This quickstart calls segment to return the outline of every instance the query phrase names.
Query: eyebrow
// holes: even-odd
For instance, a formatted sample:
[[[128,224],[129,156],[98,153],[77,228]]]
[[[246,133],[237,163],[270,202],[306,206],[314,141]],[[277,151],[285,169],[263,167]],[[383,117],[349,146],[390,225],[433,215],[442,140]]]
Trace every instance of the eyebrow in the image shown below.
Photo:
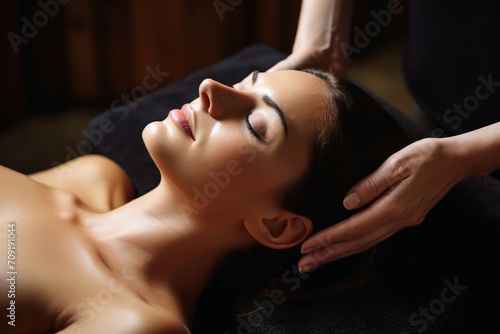
[[[286,119],[283,112],[281,110],[271,97],[266,94],[264,94],[262,98],[263,102],[274,110],[278,115],[283,126],[285,134],[285,138],[287,139],[288,137],[288,129]],[[258,70],[252,72],[252,86],[254,85],[258,78],[259,72]]]
[[[259,74],[260,73],[256,70],[252,72],[252,86],[254,85],[257,80]]]

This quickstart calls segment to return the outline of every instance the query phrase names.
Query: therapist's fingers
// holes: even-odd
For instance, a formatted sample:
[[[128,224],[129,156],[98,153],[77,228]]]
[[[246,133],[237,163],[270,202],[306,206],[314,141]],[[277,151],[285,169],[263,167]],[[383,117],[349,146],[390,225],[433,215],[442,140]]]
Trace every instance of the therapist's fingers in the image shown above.
[[[283,60],[279,62],[267,70],[267,72],[273,72],[282,70],[286,70],[297,69],[303,67],[312,66],[312,63],[309,58],[309,55],[300,53],[293,53]]]
[[[307,254],[301,262],[303,268],[308,264],[319,265],[365,250],[403,228],[420,224],[428,213],[455,184],[461,180],[460,172],[454,172],[455,166],[458,161],[446,146],[447,142],[437,139],[428,138],[412,143],[386,160],[380,168],[353,188],[359,196],[358,206],[364,205],[372,199],[376,198],[369,206],[345,220],[313,235],[302,244],[302,253]]]
[[[272,72],[281,70],[294,69],[299,68],[304,62],[301,55],[293,54],[292,54],[288,56],[288,57],[277,63],[266,71],[268,72]],[[248,74],[244,79],[239,82],[234,84],[232,88],[239,89],[242,87],[242,82],[246,80],[250,80],[252,73]]]
[[[309,60],[309,55],[306,55],[297,53],[293,53],[267,70],[266,72],[273,72],[282,70],[286,70],[295,69],[311,66],[315,63]],[[249,75],[239,82],[233,85],[233,88],[238,89],[242,88],[241,82],[251,79],[250,78],[252,74],[251,72]]]
[[[239,82],[234,84],[233,87],[233,88],[238,89],[242,89],[242,84],[243,86],[242,82],[246,80],[250,80],[250,79],[252,75],[252,73],[251,73],[244,78],[244,79]]]
[[[318,68],[329,71],[333,71],[335,75],[343,78],[347,78],[347,61],[342,51],[338,48],[331,52],[324,52],[320,50],[310,49],[306,49],[295,51],[283,60],[279,62],[266,71],[270,72],[284,70],[307,68]]]
[[[334,243],[324,247],[319,248],[304,256],[300,259],[298,264],[299,270],[303,273],[308,271],[316,267],[336,260],[354,255],[368,250],[390,237],[398,231],[388,231],[384,229],[377,229],[358,239],[348,240],[338,243]]]
[[[332,58],[331,55],[321,55],[317,52],[308,50],[293,52],[293,53],[267,70],[267,72],[272,72],[282,70],[289,70],[307,68],[320,68],[329,71],[333,71],[337,75],[344,78],[347,74],[347,66],[345,60],[342,63],[342,59]]]
[[[387,198],[384,200],[379,200],[366,209],[355,214],[347,219],[324,230],[317,233],[304,242],[301,249],[302,253],[305,254],[299,262],[299,267],[308,268],[320,265],[367,250],[383,240],[391,236],[406,226],[405,217],[391,210],[387,210],[387,204],[392,200]]]
[[[357,240],[374,229],[378,228],[391,222],[397,221],[401,218],[395,214],[393,210],[387,209],[391,207],[392,194],[388,193],[385,197],[378,200],[369,207],[351,216],[345,220],[329,227],[309,237],[301,246],[301,252],[305,254],[332,244],[348,240]]]
[[[267,70],[267,72],[271,72],[288,69],[295,68],[291,63],[287,57],[286,59],[279,62]]]
[[[355,209],[363,206],[371,202],[380,196],[388,189],[400,181],[410,176],[412,169],[412,165],[411,160],[405,158],[401,158],[396,154],[391,157],[387,160],[375,171],[371,174],[355,184],[348,192],[343,202],[345,208],[349,210]]]
[[[322,68],[326,70],[332,70],[337,75],[343,78],[347,77],[347,62],[344,57],[327,57],[327,58],[320,56],[316,52],[308,50],[303,50],[301,51],[293,52],[284,59],[280,61],[268,69],[266,72],[273,72],[283,70],[293,70],[310,67],[316,68]],[[234,88],[239,89],[241,88],[241,82],[250,78],[252,74],[250,74],[239,82],[233,85]]]

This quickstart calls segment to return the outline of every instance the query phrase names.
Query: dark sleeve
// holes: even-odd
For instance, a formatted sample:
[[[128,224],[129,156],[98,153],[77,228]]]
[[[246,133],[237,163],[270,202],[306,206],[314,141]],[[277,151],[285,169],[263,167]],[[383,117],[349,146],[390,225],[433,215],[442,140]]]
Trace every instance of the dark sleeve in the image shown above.
[[[442,129],[449,135],[467,132],[500,121],[500,21],[498,17],[500,10],[500,0],[419,0],[407,2],[409,9],[409,28],[403,63],[403,68],[408,89],[417,103],[424,112],[439,125],[435,135],[440,137]]]

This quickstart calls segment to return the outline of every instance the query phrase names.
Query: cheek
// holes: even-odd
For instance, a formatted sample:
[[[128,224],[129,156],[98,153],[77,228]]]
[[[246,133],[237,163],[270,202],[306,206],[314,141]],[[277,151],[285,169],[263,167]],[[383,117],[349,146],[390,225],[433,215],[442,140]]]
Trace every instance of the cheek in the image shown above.
[[[230,131],[226,129],[225,131],[212,131],[210,138],[200,150],[200,162],[203,166],[205,176],[203,180],[199,180],[198,186],[217,184],[221,190],[221,194],[224,200],[233,202],[250,197],[257,192],[261,192],[267,181],[265,175],[268,165],[265,156],[258,143],[252,143],[252,138],[249,138],[239,131]]]
[[[196,178],[197,170],[190,167],[193,166],[199,166],[194,155],[189,153],[192,148],[189,141],[179,137],[180,134],[163,122],[154,122],[147,125],[144,129],[142,135],[145,145],[151,157],[158,168],[162,177],[168,179],[178,185],[185,183],[190,179]]]
[[[270,194],[281,192],[287,186],[292,182],[300,178],[306,169],[308,152],[303,147],[299,144],[294,146],[274,152],[260,152],[256,149],[253,161],[247,163],[248,175],[245,175],[251,182],[253,186],[257,188],[263,193]]]
[[[228,179],[228,182],[219,182],[224,185],[226,196],[238,198],[271,195],[282,190],[285,185],[299,177],[303,169],[305,159],[302,155],[303,145],[298,144],[296,148],[272,148],[262,146],[238,132],[224,131],[222,136],[218,136],[215,130],[214,136],[202,153],[207,156],[200,160],[208,162],[205,183],[214,181],[216,175],[219,181]]]
[[[226,192],[229,197],[244,199],[266,196],[271,194],[281,189],[287,177],[280,165],[269,152],[259,150],[258,146],[252,146],[247,144],[238,146],[238,154],[232,157],[234,158],[228,161],[220,170],[226,171],[225,175],[231,178],[227,186]]]
[[[228,147],[225,151],[221,152],[218,158],[206,166],[209,167],[204,169],[204,177],[199,184],[206,184],[214,182],[221,188],[226,190],[223,192],[230,197],[240,195],[240,190],[248,188],[248,184],[253,178],[251,172],[253,168],[251,159],[250,158],[256,155],[255,149],[248,147],[243,146]]]
[[[214,125],[207,137],[200,144],[197,148],[199,161],[210,171],[217,172],[215,171],[227,169],[226,168],[227,163],[235,161],[240,165],[251,158],[256,155],[249,152],[251,147],[248,139],[237,125],[226,125],[222,126],[221,123]]]
[[[234,188],[242,189],[246,185],[249,170],[248,165],[253,163],[258,153],[256,148],[251,145],[241,130],[230,127],[220,127],[214,126],[210,133],[194,145],[185,148],[181,143],[173,143],[164,148],[159,155],[162,162],[157,162],[161,172],[182,191],[192,195],[195,189],[197,193],[201,192],[211,199],[214,192],[220,197],[231,198],[219,195],[231,193],[235,196]]]

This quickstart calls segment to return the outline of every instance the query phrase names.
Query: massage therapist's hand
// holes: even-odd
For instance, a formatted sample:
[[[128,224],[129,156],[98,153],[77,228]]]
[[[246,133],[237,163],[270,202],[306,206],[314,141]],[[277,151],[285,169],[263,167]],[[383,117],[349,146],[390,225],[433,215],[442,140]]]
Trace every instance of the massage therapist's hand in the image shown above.
[[[328,70],[333,70],[337,75],[345,77],[347,70],[347,60],[340,46],[349,42],[350,28],[350,24],[355,1],[349,0],[303,0],[301,8],[297,31],[293,47],[292,54],[269,69],[271,71],[309,67],[316,67]]]
[[[332,226],[312,236],[302,244],[303,257],[299,262],[299,267],[304,272],[313,267],[364,251],[384,240],[403,228],[420,224],[428,213],[453,186],[466,178],[465,171],[459,168],[464,163],[460,158],[461,154],[455,149],[456,145],[449,146],[450,139],[427,138],[413,143],[392,155],[373,173],[360,181],[349,190],[344,200],[344,206],[349,210],[357,208],[366,207],[346,220]]]
[[[336,47],[332,49],[323,49],[299,45],[300,46],[295,46],[293,52],[286,58],[276,64],[268,70],[269,72],[282,70],[306,68],[311,67],[324,69],[329,71],[333,71],[337,75],[341,77],[346,77],[347,73],[347,61],[340,48]]]
[[[351,0],[302,0],[299,21],[297,28],[297,32],[293,46],[292,54],[269,69],[269,71],[274,71],[307,67],[318,67],[327,70],[332,70],[339,76],[345,77],[347,73],[347,59],[342,50],[341,46],[349,43],[349,37],[351,26],[351,20],[354,7],[355,1]]]
[[[308,46],[296,46],[291,54],[286,58],[267,70],[269,72],[284,70],[306,68],[310,67],[317,68],[321,68],[328,71],[333,71],[336,75],[345,78],[347,75],[347,62],[340,49],[338,48],[331,50],[323,50]],[[240,83],[236,83],[233,87],[236,88],[241,88]],[[252,74],[250,74],[241,81],[249,80]]]
[[[345,77],[347,73],[347,61],[346,56],[342,50],[342,46],[348,45],[351,26],[351,20],[355,2],[351,0],[302,0],[302,5],[300,11],[300,16],[292,52],[289,56],[269,69],[269,71],[275,71],[289,69],[297,69],[303,67],[318,67],[327,70],[332,70],[339,76]]]
[[[301,8],[297,31],[295,38],[292,52],[288,57],[271,67],[268,71],[274,71],[292,69],[298,69],[308,67],[314,67],[326,70],[331,70],[341,77],[346,77],[347,73],[347,61],[341,46],[349,44],[350,30],[350,25],[355,3],[355,0],[303,0]],[[239,82],[233,86],[238,89]],[[251,77],[249,75],[242,81]]]

